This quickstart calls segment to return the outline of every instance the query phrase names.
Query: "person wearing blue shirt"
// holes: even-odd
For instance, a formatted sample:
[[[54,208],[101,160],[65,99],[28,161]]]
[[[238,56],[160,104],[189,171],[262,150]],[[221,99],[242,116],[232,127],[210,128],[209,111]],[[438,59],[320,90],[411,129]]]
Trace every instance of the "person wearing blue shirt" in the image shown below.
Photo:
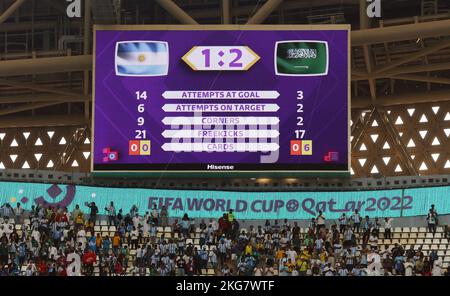
[[[111,241],[107,235],[102,241],[102,246],[103,252],[106,256],[107,255],[110,248],[111,242]]]
[[[96,247],[96,238],[95,236],[91,236],[88,242],[89,249],[90,247],[95,254],[97,252]]]
[[[395,262],[395,266],[396,274],[398,275],[404,275],[404,262],[405,260],[403,255],[399,254],[395,257],[394,262]]]

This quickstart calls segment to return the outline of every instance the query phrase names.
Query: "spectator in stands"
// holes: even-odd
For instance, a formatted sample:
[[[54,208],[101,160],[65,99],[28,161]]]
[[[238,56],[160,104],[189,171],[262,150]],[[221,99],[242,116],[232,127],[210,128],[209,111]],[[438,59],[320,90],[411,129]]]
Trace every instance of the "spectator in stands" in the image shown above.
[[[317,233],[319,233],[322,228],[325,228],[325,224],[326,218],[324,216],[322,211],[319,211],[319,214],[317,218],[316,217],[317,225]]]
[[[180,222],[180,226],[182,233],[185,238],[190,237],[190,231],[189,233],[190,227],[190,220],[187,214],[184,214],[184,215],[181,221]]]
[[[343,214],[340,216],[338,220],[339,220],[339,229],[340,233],[342,233],[343,234],[347,225],[348,221],[347,217],[345,213],[341,213]]]
[[[9,203],[5,203],[0,207],[2,214],[3,217],[7,217],[8,218],[13,217],[14,210],[13,209],[10,205]]]
[[[163,206],[160,211],[159,215],[161,222],[161,226],[164,227],[168,226],[169,222],[168,221],[168,212],[165,206]]]
[[[391,239],[392,237],[391,228],[392,230],[392,223],[393,219],[391,218],[386,217],[384,220],[384,229],[385,227],[384,238],[387,239]]]
[[[438,214],[434,204],[432,204],[430,210],[429,208],[429,212],[433,213],[435,217],[436,223],[435,223],[437,227],[438,225]]]
[[[355,233],[359,233],[361,222],[361,217],[357,208],[353,214],[352,214],[351,218],[354,223],[354,229]]]
[[[432,275],[435,276],[441,276],[443,275],[442,268],[442,262],[439,258],[438,260],[435,260],[432,266],[433,266],[432,271]]]
[[[105,207],[105,211],[107,211],[108,218],[109,224],[110,226],[115,225],[113,226],[117,226],[116,221],[116,210],[113,201],[111,201],[109,206]]]
[[[428,223],[428,231],[434,234],[436,233],[436,224],[437,214],[433,209],[430,209],[426,219]]]
[[[122,223],[123,219],[123,210],[121,209],[119,209],[119,211],[116,217],[116,227]]]
[[[15,220],[16,224],[22,224],[24,219],[24,210],[20,203],[17,203],[15,210],[14,208]]]
[[[150,214],[152,221],[155,224],[153,225],[158,225],[159,211],[158,213],[157,205],[155,204],[153,204],[153,209],[152,209]]]
[[[444,230],[444,238],[450,239],[450,227],[449,225],[445,225]]]
[[[228,221],[231,225],[235,219],[234,212],[233,214],[233,209],[229,209],[228,216],[227,214],[228,220]]]
[[[98,209],[94,201],[87,205],[90,209],[90,216],[89,221],[93,223],[94,226],[96,222],[97,213],[98,215]]]
[[[370,231],[370,230],[372,226],[372,224],[370,220],[369,216],[366,215],[363,222],[363,231],[365,232]]]

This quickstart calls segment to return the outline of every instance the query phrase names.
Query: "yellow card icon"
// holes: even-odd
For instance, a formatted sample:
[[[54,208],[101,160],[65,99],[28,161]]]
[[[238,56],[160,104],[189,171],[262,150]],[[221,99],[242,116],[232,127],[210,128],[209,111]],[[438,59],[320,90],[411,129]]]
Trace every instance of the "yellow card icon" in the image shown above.
[[[140,143],[140,155],[150,155],[151,153],[151,141],[149,140],[141,140]]]
[[[301,143],[301,148],[302,150],[301,155],[312,155],[312,140],[302,140]]]

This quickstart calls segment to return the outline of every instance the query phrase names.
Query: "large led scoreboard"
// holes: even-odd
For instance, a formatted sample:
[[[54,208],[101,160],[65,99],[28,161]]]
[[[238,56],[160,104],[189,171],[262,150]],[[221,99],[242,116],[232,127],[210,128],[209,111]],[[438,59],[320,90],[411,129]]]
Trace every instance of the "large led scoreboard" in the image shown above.
[[[200,172],[284,174],[332,172],[349,173],[349,119],[350,97],[349,25],[314,26],[284,25],[206,26],[139,26],[96,26],[94,32],[94,88],[92,152],[92,172],[200,173]]]

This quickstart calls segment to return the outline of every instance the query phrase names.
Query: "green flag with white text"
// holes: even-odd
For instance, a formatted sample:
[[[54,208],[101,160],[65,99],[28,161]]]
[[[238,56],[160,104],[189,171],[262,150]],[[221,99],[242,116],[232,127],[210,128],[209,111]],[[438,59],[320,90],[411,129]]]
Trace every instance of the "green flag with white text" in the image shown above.
[[[276,75],[310,76],[327,75],[328,67],[328,52],[327,43],[323,41],[283,41],[277,42],[276,49]]]

